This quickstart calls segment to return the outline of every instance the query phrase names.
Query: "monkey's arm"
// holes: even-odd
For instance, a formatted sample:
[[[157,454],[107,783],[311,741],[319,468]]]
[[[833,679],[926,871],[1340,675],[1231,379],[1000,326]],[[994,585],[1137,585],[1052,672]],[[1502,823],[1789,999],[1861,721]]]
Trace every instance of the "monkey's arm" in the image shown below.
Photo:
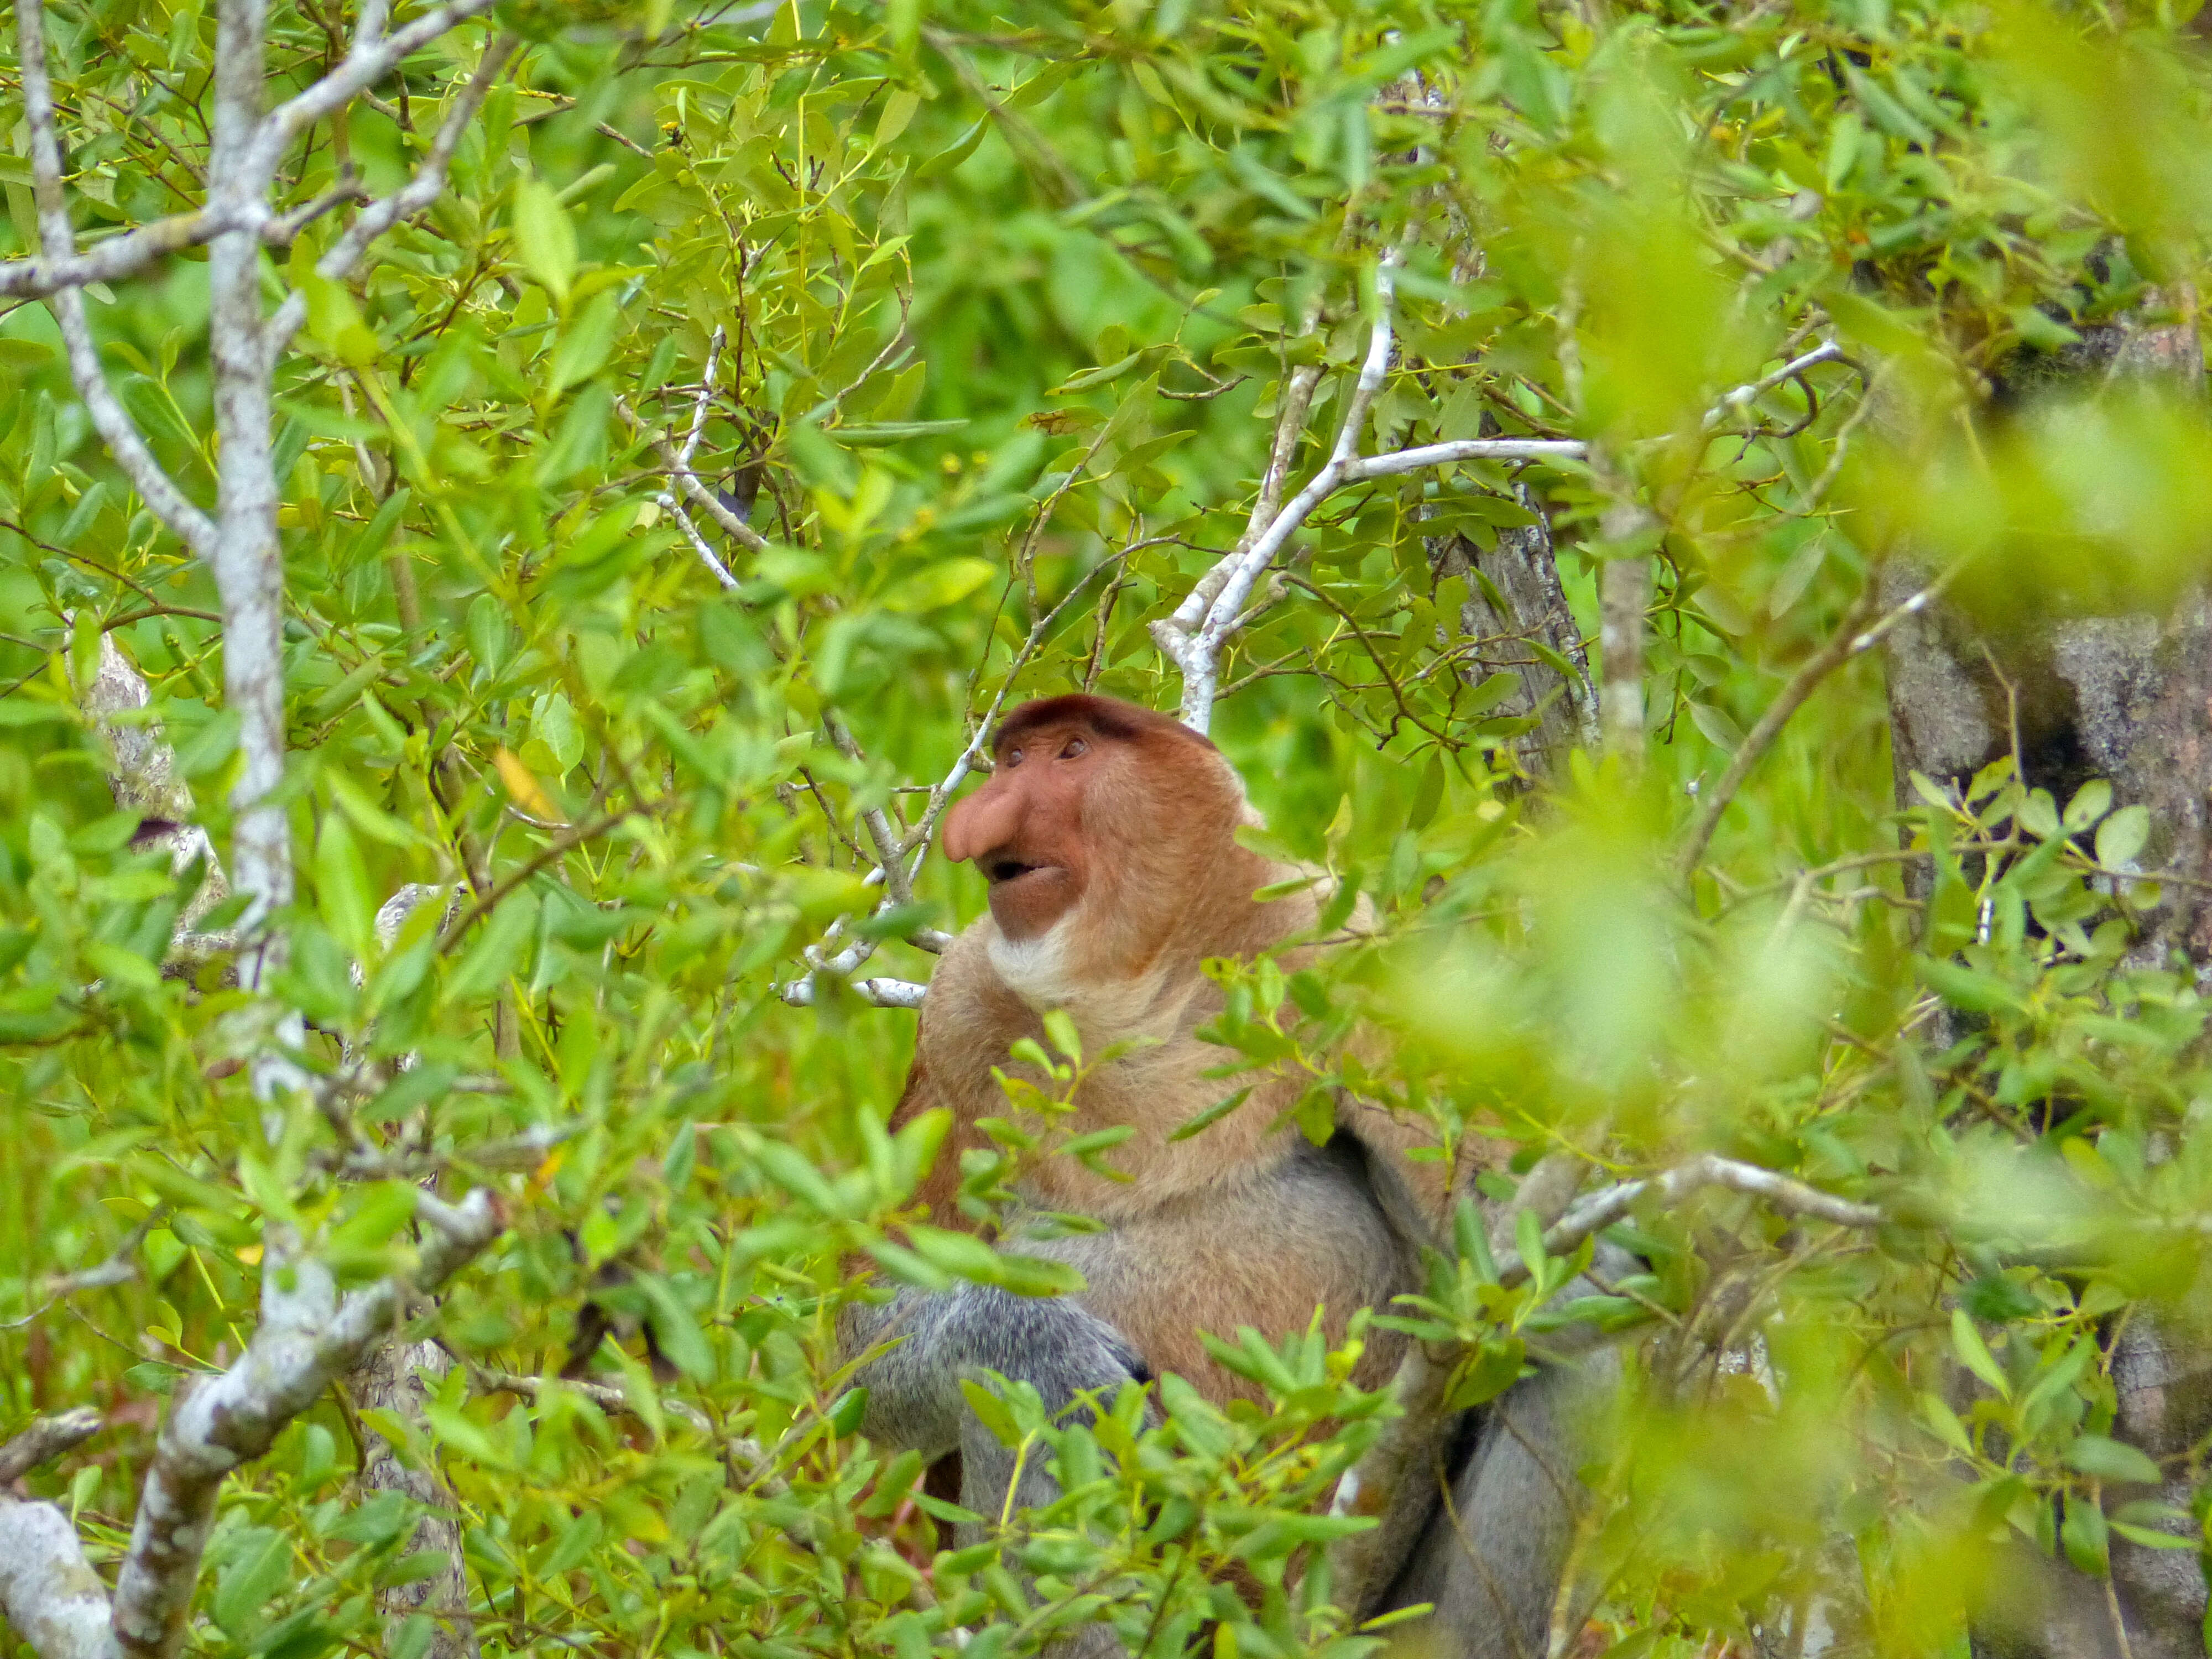
[[[1378,1200],[1394,1227],[1414,1246],[1442,1246],[1450,1234],[1452,1212],[1472,1174],[1464,1159],[1414,1158],[1409,1154],[1438,1144],[1435,1126],[1417,1118],[1401,1119],[1387,1109],[1340,1090],[1336,1115],[1338,1129],[1352,1135],[1370,1154],[1370,1178]]]
[[[942,1292],[902,1291],[886,1305],[848,1307],[841,1321],[840,1337],[848,1357],[887,1342],[895,1344],[861,1369],[854,1381],[870,1390],[862,1431],[877,1443],[917,1449],[931,1460],[957,1449],[967,1451],[973,1420],[958,1385],[988,1370],[1032,1386],[1054,1415],[1066,1412],[1083,1392],[1097,1390],[1109,1399],[1122,1382],[1148,1378],[1142,1358],[1114,1328],[1069,1299],[1024,1297],[993,1287],[965,1285]]]
[[[1084,1390],[1103,1389],[1109,1395],[1125,1379],[1148,1376],[1138,1351],[1105,1322],[1067,1298],[1026,1298],[989,1286],[963,1285],[943,1291],[901,1291],[886,1304],[848,1304],[840,1317],[841,1347],[848,1359],[888,1341],[896,1345],[864,1367],[854,1380],[870,1391],[863,1431],[873,1441],[920,1450],[933,1460],[963,1447],[963,1425],[972,1425],[958,1382],[988,1370],[1031,1385],[1056,1414]],[[953,1126],[916,1194],[933,1226],[972,1230],[957,1211],[960,1154],[982,1139],[957,1109]],[[940,1097],[926,1057],[926,1036],[890,1122],[893,1133],[925,1110],[953,1103]]]

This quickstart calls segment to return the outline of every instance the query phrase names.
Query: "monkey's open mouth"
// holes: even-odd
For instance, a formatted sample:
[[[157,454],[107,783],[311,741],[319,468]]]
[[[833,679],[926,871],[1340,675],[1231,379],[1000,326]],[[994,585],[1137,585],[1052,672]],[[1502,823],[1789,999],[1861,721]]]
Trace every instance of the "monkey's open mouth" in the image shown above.
[[[1026,864],[1010,858],[992,860],[986,868],[987,879],[994,884],[1009,882],[1046,867]]]

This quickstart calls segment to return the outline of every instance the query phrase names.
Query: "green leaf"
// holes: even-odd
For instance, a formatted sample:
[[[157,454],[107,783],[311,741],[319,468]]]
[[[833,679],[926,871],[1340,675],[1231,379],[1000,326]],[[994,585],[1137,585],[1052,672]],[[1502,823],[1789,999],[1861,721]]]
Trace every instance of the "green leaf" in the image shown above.
[[[1065,1009],[1049,1009],[1042,1018],[1048,1036],[1056,1050],[1072,1062],[1080,1066],[1083,1053],[1080,1037],[1073,1017]]]
[[[2010,1383],[1991,1353],[1970,1316],[1962,1309],[1954,1309],[1950,1320],[1954,1348],[1963,1364],[2003,1399],[2011,1400]]]
[[[271,1528],[252,1528],[232,1546],[229,1561],[219,1574],[210,1609],[217,1625],[235,1640],[244,1640],[255,1627],[260,1609],[290,1576],[290,1549],[284,1534]]]
[[[696,1382],[709,1382],[716,1372],[713,1353],[692,1313],[663,1276],[640,1271],[635,1277],[648,1304],[647,1322],[661,1353]]]
[[[2109,1529],[2101,1509],[2085,1497],[2072,1497],[2067,1500],[2061,1536],[2067,1558],[2077,1570],[2094,1577],[2103,1578],[2109,1573]]]
[[[518,969],[523,951],[537,928],[538,901],[528,892],[514,892],[501,899],[483,925],[483,930],[446,979],[442,990],[443,1000],[450,1005],[465,1004],[488,995]]]
[[[565,307],[577,271],[578,249],[574,229],[554,189],[540,179],[531,178],[520,180],[515,187],[513,214],[513,232],[525,269]]]
[[[1923,1391],[1919,1398],[1923,1414],[1940,1439],[1962,1455],[1971,1457],[1974,1455],[1971,1438],[1960,1420],[1947,1402],[1933,1391]]]
[[[2095,839],[2097,862],[2109,868],[2129,870],[2148,842],[2150,823],[2148,809],[2140,804],[2125,805],[2104,820],[2098,829]]]
[[[1002,1398],[979,1381],[963,1376],[959,1381],[960,1389],[974,1415],[989,1433],[1002,1444],[1011,1448],[1018,1445],[1024,1437]]]
[[[1202,1109],[1172,1129],[1168,1137],[1170,1143],[1188,1139],[1231,1114],[1244,1103],[1253,1091],[1248,1085]]]
[[[943,175],[965,161],[981,143],[990,125],[991,117],[987,112],[954,143],[916,167],[913,175],[918,179],[926,180]]]
[[[327,928],[359,960],[367,960],[374,950],[374,919],[379,902],[359,848],[344,813],[325,815],[318,832],[314,853],[317,908]]]
[[[933,611],[961,602],[981,586],[1002,575],[1001,567],[990,561],[973,556],[959,556],[939,562],[893,584],[884,592],[880,601],[888,611],[908,614]]]
[[[2064,809],[2062,825],[2069,834],[2077,833],[2095,823],[2109,811],[2112,794],[2111,784],[2103,779],[2090,779],[2081,787]]]
[[[2093,1434],[2083,1434],[2067,1443],[2063,1455],[2067,1466],[2101,1480],[2158,1485],[2164,1478],[2158,1464],[2140,1449],[2119,1441]]]

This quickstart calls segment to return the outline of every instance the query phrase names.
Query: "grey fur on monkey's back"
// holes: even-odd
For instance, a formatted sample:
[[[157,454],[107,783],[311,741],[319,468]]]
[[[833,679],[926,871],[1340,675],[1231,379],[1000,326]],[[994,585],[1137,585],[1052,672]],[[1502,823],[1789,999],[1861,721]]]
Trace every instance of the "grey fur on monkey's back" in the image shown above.
[[[1370,1611],[1376,1614],[1428,1602],[1435,1612],[1407,1630],[1407,1650],[1451,1659],[1541,1659],[1550,1650],[1549,1633],[1556,1605],[1571,1641],[1595,1600],[1588,1586],[1577,1584],[1562,1599],[1559,1592],[1578,1516],[1588,1498],[1577,1475],[1595,1442],[1598,1419],[1620,1378],[1619,1353],[1576,1328],[1557,1334],[1562,1350],[1587,1349],[1521,1382],[1498,1399],[1467,1413],[1446,1459],[1450,1502],[1437,1501],[1399,1575]],[[1614,1276],[1627,1269],[1626,1253],[1601,1245]],[[1561,1292],[1562,1301],[1593,1292],[1595,1287],[1579,1279]]]
[[[1469,1412],[1458,1444],[1450,1512],[1440,1500],[1405,1567],[1382,1598],[1381,1612],[1431,1602],[1435,1613],[1408,1631],[1413,1650],[1466,1659],[1540,1659],[1548,1650],[1548,1631],[1558,1586],[1571,1545],[1580,1500],[1575,1470],[1581,1460],[1572,1425],[1619,1371],[1616,1358],[1602,1351],[1574,1365],[1528,1379],[1492,1406]],[[1574,1596],[1570,1617],[1578,1625],[1580,1596]]]

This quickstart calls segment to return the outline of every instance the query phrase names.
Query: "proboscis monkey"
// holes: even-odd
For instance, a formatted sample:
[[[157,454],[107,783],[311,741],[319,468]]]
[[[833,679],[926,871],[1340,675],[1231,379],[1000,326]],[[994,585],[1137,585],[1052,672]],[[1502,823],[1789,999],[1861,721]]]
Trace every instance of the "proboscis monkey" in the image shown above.
[[[1255,893],[1298,874],[1237,844],[1237,830],[1257,820],[1234,769],[1207,739],[1161,714],[1093,696],[1065,696],[1016,708],[994,733],[993,776],[945,818],[944,852],[977,866],[989,882],[989,909],[941,957],[923,1007],[914,1064],[892,1127],[941,1105],[954,1125],[920,1194],[934,1224],[959,1228],[960,1153],[986,1144],[976,1121],[1008,1115],[1009,1100],[993,1076],[1019,1038],[1046,1042],[1043,1015],[1061,1010],[1074,1022],[1086,1060],[1120,1042],[1133,1046],[1085,1073],[1061,1130],[1071,1137],[1123,1125],[1134,1132],[1106,1155],[1119,1180],[1067,1157],[1044,1157],[1018,1171],[1014,1188],[1026,1206],[1089,1217],[1098,1231],[1031,1240],[1012,1228],[1001,1247],[1073,1265],[1087,1288],[1065,1298],[1027,1298],[978,1285],[848,1310],[843,1334],[848,1353],[904,1338],[866,1369],[868,1437],[937,1457],[960,1451],[963,1504],[995,1514],[1016,1472],[1010,1455],[972,1421],[958,1380],[983,1368],[1030,1383],[1055,1411],[1082,1392],[1174,1370],[1218,1404],[1258,1389],[1212,1363],[1199,1338],[1249,1325],[1273,1340],[1305,1329],[1318,1307],[1334,1342],[1355,1309],[1382,1306],[1415,1285],[1419,1249],[1446,1221],[1448,1178],[1441,1165],[1403,1156],[1429,1137],[1357,1102],[1339,1109],[1339,1133],[1318,1149],[1283,1118],[1304,1085],[1291,1076],[1206,1077],[1225,1056],[1194,1032],[1222,1010],[1223,993],[1201,970],[1208,957],[1252,957],[1314,929],[1326,895],[1314,886],[1264,902]],[[1498,1599],[1497,1624],[1534,1627],[1539,1652],[1553,1585],[1534,1573],[1527,1589]],[[1373,1388],[1395,1369],[1403,1339],[1371,1330],[1356,1377]],[[1171,1133],[1247,1081],[1252,1092],[1239,1108],[1186,1139]],[[1017,1503],[1032,1508],[1054,1494],[1040,1458],[1022,1464]],[[1558,1528],[1531,1516],[1511,1548],[1524,1551]],[[1316,946],[1305,943],[1278,955],[1287,969]]]

